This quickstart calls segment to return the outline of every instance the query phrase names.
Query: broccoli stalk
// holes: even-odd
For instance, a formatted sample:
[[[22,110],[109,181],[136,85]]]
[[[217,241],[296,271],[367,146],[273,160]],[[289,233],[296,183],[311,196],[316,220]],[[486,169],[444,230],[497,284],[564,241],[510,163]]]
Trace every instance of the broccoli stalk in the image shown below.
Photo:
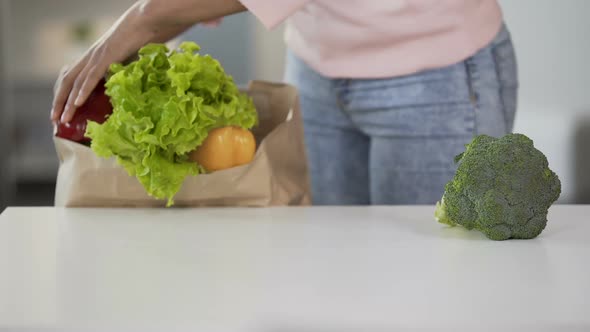
[[[548,209],[559,197],[561,192],[561,184],[557,175],[549,169],[545,155],[534,147],[533,141],[523,134],[509,134],[499,138],[483,135],[476,136],[466,147],[465,151],[454,159],[459,164],[454,178],[446,184],[442,200],[436,204],[435,217],[438,222],[452,226],[461,225],[466,228],[479,230],[492,240],[529,239],[536,237],[546,228]]]

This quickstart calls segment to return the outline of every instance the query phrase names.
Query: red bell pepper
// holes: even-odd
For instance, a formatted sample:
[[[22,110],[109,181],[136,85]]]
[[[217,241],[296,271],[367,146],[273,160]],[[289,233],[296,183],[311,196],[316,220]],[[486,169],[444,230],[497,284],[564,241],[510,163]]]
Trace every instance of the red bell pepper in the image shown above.
[[[99,124],[105,122],[109,115],[112,114],[113,108],[108,97],[105,93],[105,86],[106,82],[103,78],[93,91],[85,103],[78,108],[71,122],[67,123],[58,123],[56,136],[76,142],[81,143],[90,143],[90,138],[86,137],[85,135],[87,124],[89,120],[99,123]]]

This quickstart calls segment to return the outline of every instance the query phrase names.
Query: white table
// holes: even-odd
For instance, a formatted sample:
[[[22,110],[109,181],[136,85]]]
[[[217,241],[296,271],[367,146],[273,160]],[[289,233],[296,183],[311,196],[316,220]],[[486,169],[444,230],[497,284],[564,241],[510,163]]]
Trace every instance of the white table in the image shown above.
[[[145,210],[27,208],[9,208],[0,217],[0,329],[7,331],[40,331],[46,328],[60,328],[52,331],[174,331],[183,329],[193,331],[391,331],[408,327],[436,331],[590,331],[590,206],[555,206],[550,209],[549,224],[541,236],[534,240],[494,242],[475,231],[446,227],[434,222],[432,206],[399,207],[351,207],[248,209],[191,209]]]

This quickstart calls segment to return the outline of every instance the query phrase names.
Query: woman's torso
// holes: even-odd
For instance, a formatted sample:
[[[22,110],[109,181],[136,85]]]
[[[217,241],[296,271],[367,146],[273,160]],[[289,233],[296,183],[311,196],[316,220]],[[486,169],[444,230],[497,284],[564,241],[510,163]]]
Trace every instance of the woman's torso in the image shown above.
[[[433,68],[441,67],[459,62],[470,56],[488,44],[500,30],[502,23],[502,14],[497,0],[316,0],[310,1],[289,17],[285,34],[287,45],[296,55],[321,74],[329,77],[354,78],[373,78],[399,76]]]

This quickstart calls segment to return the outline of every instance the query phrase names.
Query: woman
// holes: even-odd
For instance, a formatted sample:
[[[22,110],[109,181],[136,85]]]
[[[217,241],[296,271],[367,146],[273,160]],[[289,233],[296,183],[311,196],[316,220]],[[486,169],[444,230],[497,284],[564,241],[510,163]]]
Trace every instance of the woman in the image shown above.
[[[504,135],[512,131],[517,99],[517,72],[515,56],[510,36],[503,22],[501,10],[496,0],[283,0],[146,0],[137,2],[117,22],[79,61],[63,72],[56,84],[54,103],[51,116],[53,121],[70,121],[77,106],[81,105],[112,63],[125,60],[146,43],[167,41],[193,25],[247,10],[251,11],[270,29],[287,19],[286,41],[289,51],[285,79],[299,88],[315,204],[432,204],[438,200],[455,171],[454,159],[475,134]]]

